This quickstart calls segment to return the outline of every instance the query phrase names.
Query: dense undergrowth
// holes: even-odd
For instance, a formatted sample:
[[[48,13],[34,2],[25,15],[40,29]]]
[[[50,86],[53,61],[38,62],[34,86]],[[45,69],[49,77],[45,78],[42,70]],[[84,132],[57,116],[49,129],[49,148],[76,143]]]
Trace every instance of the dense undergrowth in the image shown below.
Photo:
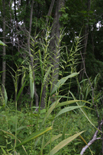
[[[70,52],[68,52],[66,47],[67,58],[69,58],[65,61],[60,59],[60,78],[53,88],[51,78],[53,71],[52,66],[48,65],[48,60],[47,60],[49,48],[50,38],[48,33],[48,37],[44,38],[44,42],[40,43],[42,47],[36,44],[38,48],[32,57],[37,58],[38,66],[37,70],[26,60],[18,65],[16,63],[16,71],[10,67],[10,73],[13,79],[14,85],[14,89],[15,99],[10,99],[8,102],[8,97],[5,87],[3,93],[1,88],[0,91],[0,154],[5,155],[20,155],[24,154],[29,155],[67,155],[79,155],[82,149],[90,140],[97,129],[98,121],[96,115],[96,109],[94,109],[94,105],[100,103],[101,93],[97,91],[97,86],[99,75],[96,76],[94,80],[93,80],[88,77],[79,82],[79,72],[75,71],[78,63],[78,52],[81,48],[81,37],[76,37],[75,39],[74,46],[72,47]],[[34,95],[35,91],[33,74],[34,70],[38,79],[39,76],[38,86],[39,86],[39,105],[34,107]],[[101,146],[101,141],[99,140],[86,150],[85,155],[92,155],[97,153]],[[43,89],[47,84],[45,105],[44,109],[40,107]],[[27,85],[30,89],[29,94],[25,93],[22,93]],[[19,75],[23,75],[21,79],[21,86],[18,90]],[[75,80],[77,89],[72,93],[72,87]],[[63,48],[59,48],[61,49],[61,57],[63,57]],[[54,96],[55,101],[51,102]],[[101,134],[100,129],[98,134]],[[91,89],[93,85],[94,89]],[[41,53],[44,52],[44,54]]]
[[[53,122],[53,121],[55,116],[55,112],[54,112],[50,115],[49,116],[45,125],[45,127],[48,127],[52,125],[52,122],[53,124],[53,129],[45,134],[46,135],[41,136],[35,148],[35,144],[37,140],[37,139],[32,140],[24,145],[26,152],[24,150],[21,146],[16,149],[16,155],[18,151],[19,154],[26,154],[32,155],[36,154],[37,155],[41,154],[41,149],[43,146],[43,154],[47,155],[53,147],[54,147],[62,141],[62,140],[67,138],[81,131],[86,131],[84,132],[86,133],[82,134],[83,138],[80,136],[72,142],[67,146],[66,146],[61,150],[56,153],[56,155],[64,154],[64,155],[68,154],[69,155],[79,155],[82,148],[85,144],[83,140],[84,138],[87,142],[91,138],[95,130],[81,112],[80,110],[77,110],[70,112],[60,116]],[[23,110],[17,112],[17,118],[18,122],[17,127],[17,137],[21,142],[37,131],[41,131],[41,125],[45,117],[46,111],[46,109],[41,110],[40,113],[34,111],[34,113],[31,113],[31,110],[27,109],[25,112],[25,109],[21,109]],[[14,110],[10,107],[9,107],[4,110],[1,106],[0,113],[1,116],[0,119],[1,128],[0,133],[0,145],[1,149],[0,150],[0,154],[9,154],[9,152],[12,152],[14,148],[15,139],[12,134],[16,135],[15,134],[15,123],[16,117],[15,110]],[[96,119],[93,114],[88,113],[88,116],[95,125],[96,125]],[[53,136],[58,136],[58,139],[52,141]],[[89,149],[86,153],[87,155],[90,154]],[[48,145],[46,145],[47,143],[48,141]],[[5,153],[3,153],[4,151],[5,149]],[[58,109],[56,112],[57,113]]]

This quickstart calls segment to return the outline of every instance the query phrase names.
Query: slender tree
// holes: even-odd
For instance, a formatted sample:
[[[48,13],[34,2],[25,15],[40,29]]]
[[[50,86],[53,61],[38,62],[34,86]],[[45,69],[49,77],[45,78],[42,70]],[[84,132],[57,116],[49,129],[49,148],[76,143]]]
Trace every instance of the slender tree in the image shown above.
[[[85,72],[83,67],[84,65],[82,64],[85,63],[86,55],[87,44],[88,40],[89,28],[89,13],[91,5],[91,0],[87,0],[86,4],[87,12],[87,16],[88,16],[86,25],[84,25],[83,32],[84,39],[83,40],[83,47],[82,52],[83,60],[81,64],[81,70],[82,70],[80,74],[80,79],[82,79],[84,75],[84,71]],[[84,61],[85,62],[83,62],[83,61]]]
[[[54,18],[52,25],[51,36],[52,40],[51,38],[50,45],[50,51],[49,55],[50,65],[48,65],[48,68],[51,64],[52,66],[52,75],[51,79],[52,85],[51,92],[52,90],[52,89],[57,82],[58,81],[59,73],[59,65],[60,49],[60,26],[61,28],[60,22],[59,20],[62,14],[60,10],[62,10],[60,9],[64,6],[64,2],[66,1],[62,0],[57,0],[56,3]],[[46,88],[48,84],[47,80],[43,88],[41,102],[41,107],[45,107],[45,102],[46,92]],[[54,4],[54,2],[56,1],[52,0],[50,5],[49,10],[48,12],[46,21],[48,22],[48,16],[50,16],[52,12]],[[56,99],[51,98],[51,102],[52,102]]]
[[[6,48],[7,47],[3,46],[3,54],[2,67],[2,72],[3,70],[2,77],[2,85],[3,85],[2,90],[4,93],[4,89],[3,88],[5,87],[6,75],[6,62],[5,58],[6,54]],[[3,24],[3,41],[5,44],[5,32],[6,28],[5,21],[5,10],[6,12],[5,7],[5,0],[2,0],[2,10]]]

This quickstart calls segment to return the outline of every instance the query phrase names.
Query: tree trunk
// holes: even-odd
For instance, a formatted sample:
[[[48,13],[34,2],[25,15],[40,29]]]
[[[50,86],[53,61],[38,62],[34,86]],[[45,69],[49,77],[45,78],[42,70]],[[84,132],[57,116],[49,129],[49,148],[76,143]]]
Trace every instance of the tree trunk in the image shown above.
[[[81,69],[80,76],[80,80],[83,78],[84,74],[84,70],[83,66],[85,66],[83,64],[85,63],[86,55],[87,44],[88,40],[88,36],[89,30],[88,31],[89,25],[87,24],[84,29],[83,36],[84,37],[83,44],[84,47],[82,51],[83,60],[81,64]],[[87,0],[87,5],[86,3],[87,6],[88,15],[89,13],[91,4],[91,0]],[[89,23],[89,18],[88,21]],[[84,62],[83,63],[83,61],[84,61]]]
[[[61,13],[60,10],[64,5],[64,0],[57,0],[56,5],[54,20],[52,25],[51,38],[52,38],[50,44],[50,63],[52,66],[52,75],[51,79],[52,83],[52,86],[51,91],[56,83],[57,83],[59,75],[59,65],[60,49],[60,25],[59,18],[61,17]],[[47,81],[46,84],[45,84],[43,89],[41,103],[41,107],[45,107],[46,90],[46,85],[47,87],[48,83]],[[53,6],[55,1],[53,0],[51,2],[51,3],[48,13],[48,15],[50,15],[53,9]],[[51,102],[55,101],[55,99],[53,98],[51,98]],[[45,20],[48,21],[48,18]]]
[[[55,86],[58,81],[59,73],[59,65],[60,49],[60,25],[59,18],[60,18],[62,14],[61,14],[60,10],[64,5],[64,0],[58,0],[56,6],[56,8],[54,20],[52,29],[51,38],[53,37],[53,39],[52,39],[50,44],[51,58],[51,62],[53,66],[52,69],[52,80],[51,78],[52,83],[51,92],[54,86]],[[53,102],[55,101],[55,97],[54,100],[52,96],[51,101]]]
[[[29,30],[29,27],[28,24],[29,26],[28,21],[27,19],[29,19],[29,13],[28,15],[29,11],[29,0],[26,0],[26,10],[24,11],[26,11],[24,19],[25,27],[26,25],[27,30]]]
[[[3,73],[2,74],[2,84],[4,87],[2,87],[2,92],[4,92],[5,82],[6,80],[6,62],[5,58],[6,54],[6,48],[7,47],[3,46],[3,55],[2,68]],[[3,41],[5,44],[5,31],[6,27],[5,24],[5,0],[2,0],[3,8],[2,15],[3,13]]]
[[[55,1],[56,0],[52,0],[50,5],[49,10],[47,16],[46,21],[48,24],[48,17],[51,16],[51,15]]]
[[[44,84],[41,97],[41,101],[40,105],[43,109],[45,107],[46,101],[46,88],[48,85],[48,80],[46,78],[46,83]],[[52,11],[54,6],[55,0],[52,0],[50,5],[49,9],[46,20],[46,24],[48,24],[48,22],[49,18],[47,17],[51,16]],[[49,68],[49,67],[50,66],[46,67]]]

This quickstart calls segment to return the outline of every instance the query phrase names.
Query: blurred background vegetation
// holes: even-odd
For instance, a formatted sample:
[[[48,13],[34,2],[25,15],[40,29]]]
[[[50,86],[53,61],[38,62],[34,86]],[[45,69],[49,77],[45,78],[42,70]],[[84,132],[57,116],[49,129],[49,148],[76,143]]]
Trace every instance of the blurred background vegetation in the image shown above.
[[[0,129],[0,154],[21,154],[40,155],[44,154],[53,155],[53,154],[60,155],[77,155],[81,154],[103,155],[103,132],[102,128],[103,120],[103,59],[103,23],[103,0],[47,0],[0,0],[0,70],[0,122],[1,126]],[[82,151],[84,146],[89,145],[90,141],[90,147],[83,152]],[[58,150],[54,149],[57,144]],[[61,142],[64,142],[64,148]],[[22,148],[20,145],[20,140],[21,142]],[[62,141],[66,139],[68,141]],[[36,136],[33,135],[35,132]]]

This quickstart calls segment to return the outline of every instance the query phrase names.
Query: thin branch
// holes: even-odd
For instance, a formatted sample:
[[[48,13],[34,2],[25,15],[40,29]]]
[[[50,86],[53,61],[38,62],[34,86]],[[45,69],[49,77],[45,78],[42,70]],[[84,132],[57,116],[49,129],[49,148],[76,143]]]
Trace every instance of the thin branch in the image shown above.
[[[93,137],[85,147],[83,147],[80,153],[80,155],[83,155],[87,148],[91,145],[97,140],[102,139],[101,137],[97,137],[98,132],[103,124],[103,119],[102,119],[100,124],[98,128],[98,131],[97,129],[95,133],[94,133]]]
[[[48,23],[49,18],[47,17],[51,16],[51,15],[55,1],[56,0],[52,0],[50,6],[47,16],[46,21]]]

